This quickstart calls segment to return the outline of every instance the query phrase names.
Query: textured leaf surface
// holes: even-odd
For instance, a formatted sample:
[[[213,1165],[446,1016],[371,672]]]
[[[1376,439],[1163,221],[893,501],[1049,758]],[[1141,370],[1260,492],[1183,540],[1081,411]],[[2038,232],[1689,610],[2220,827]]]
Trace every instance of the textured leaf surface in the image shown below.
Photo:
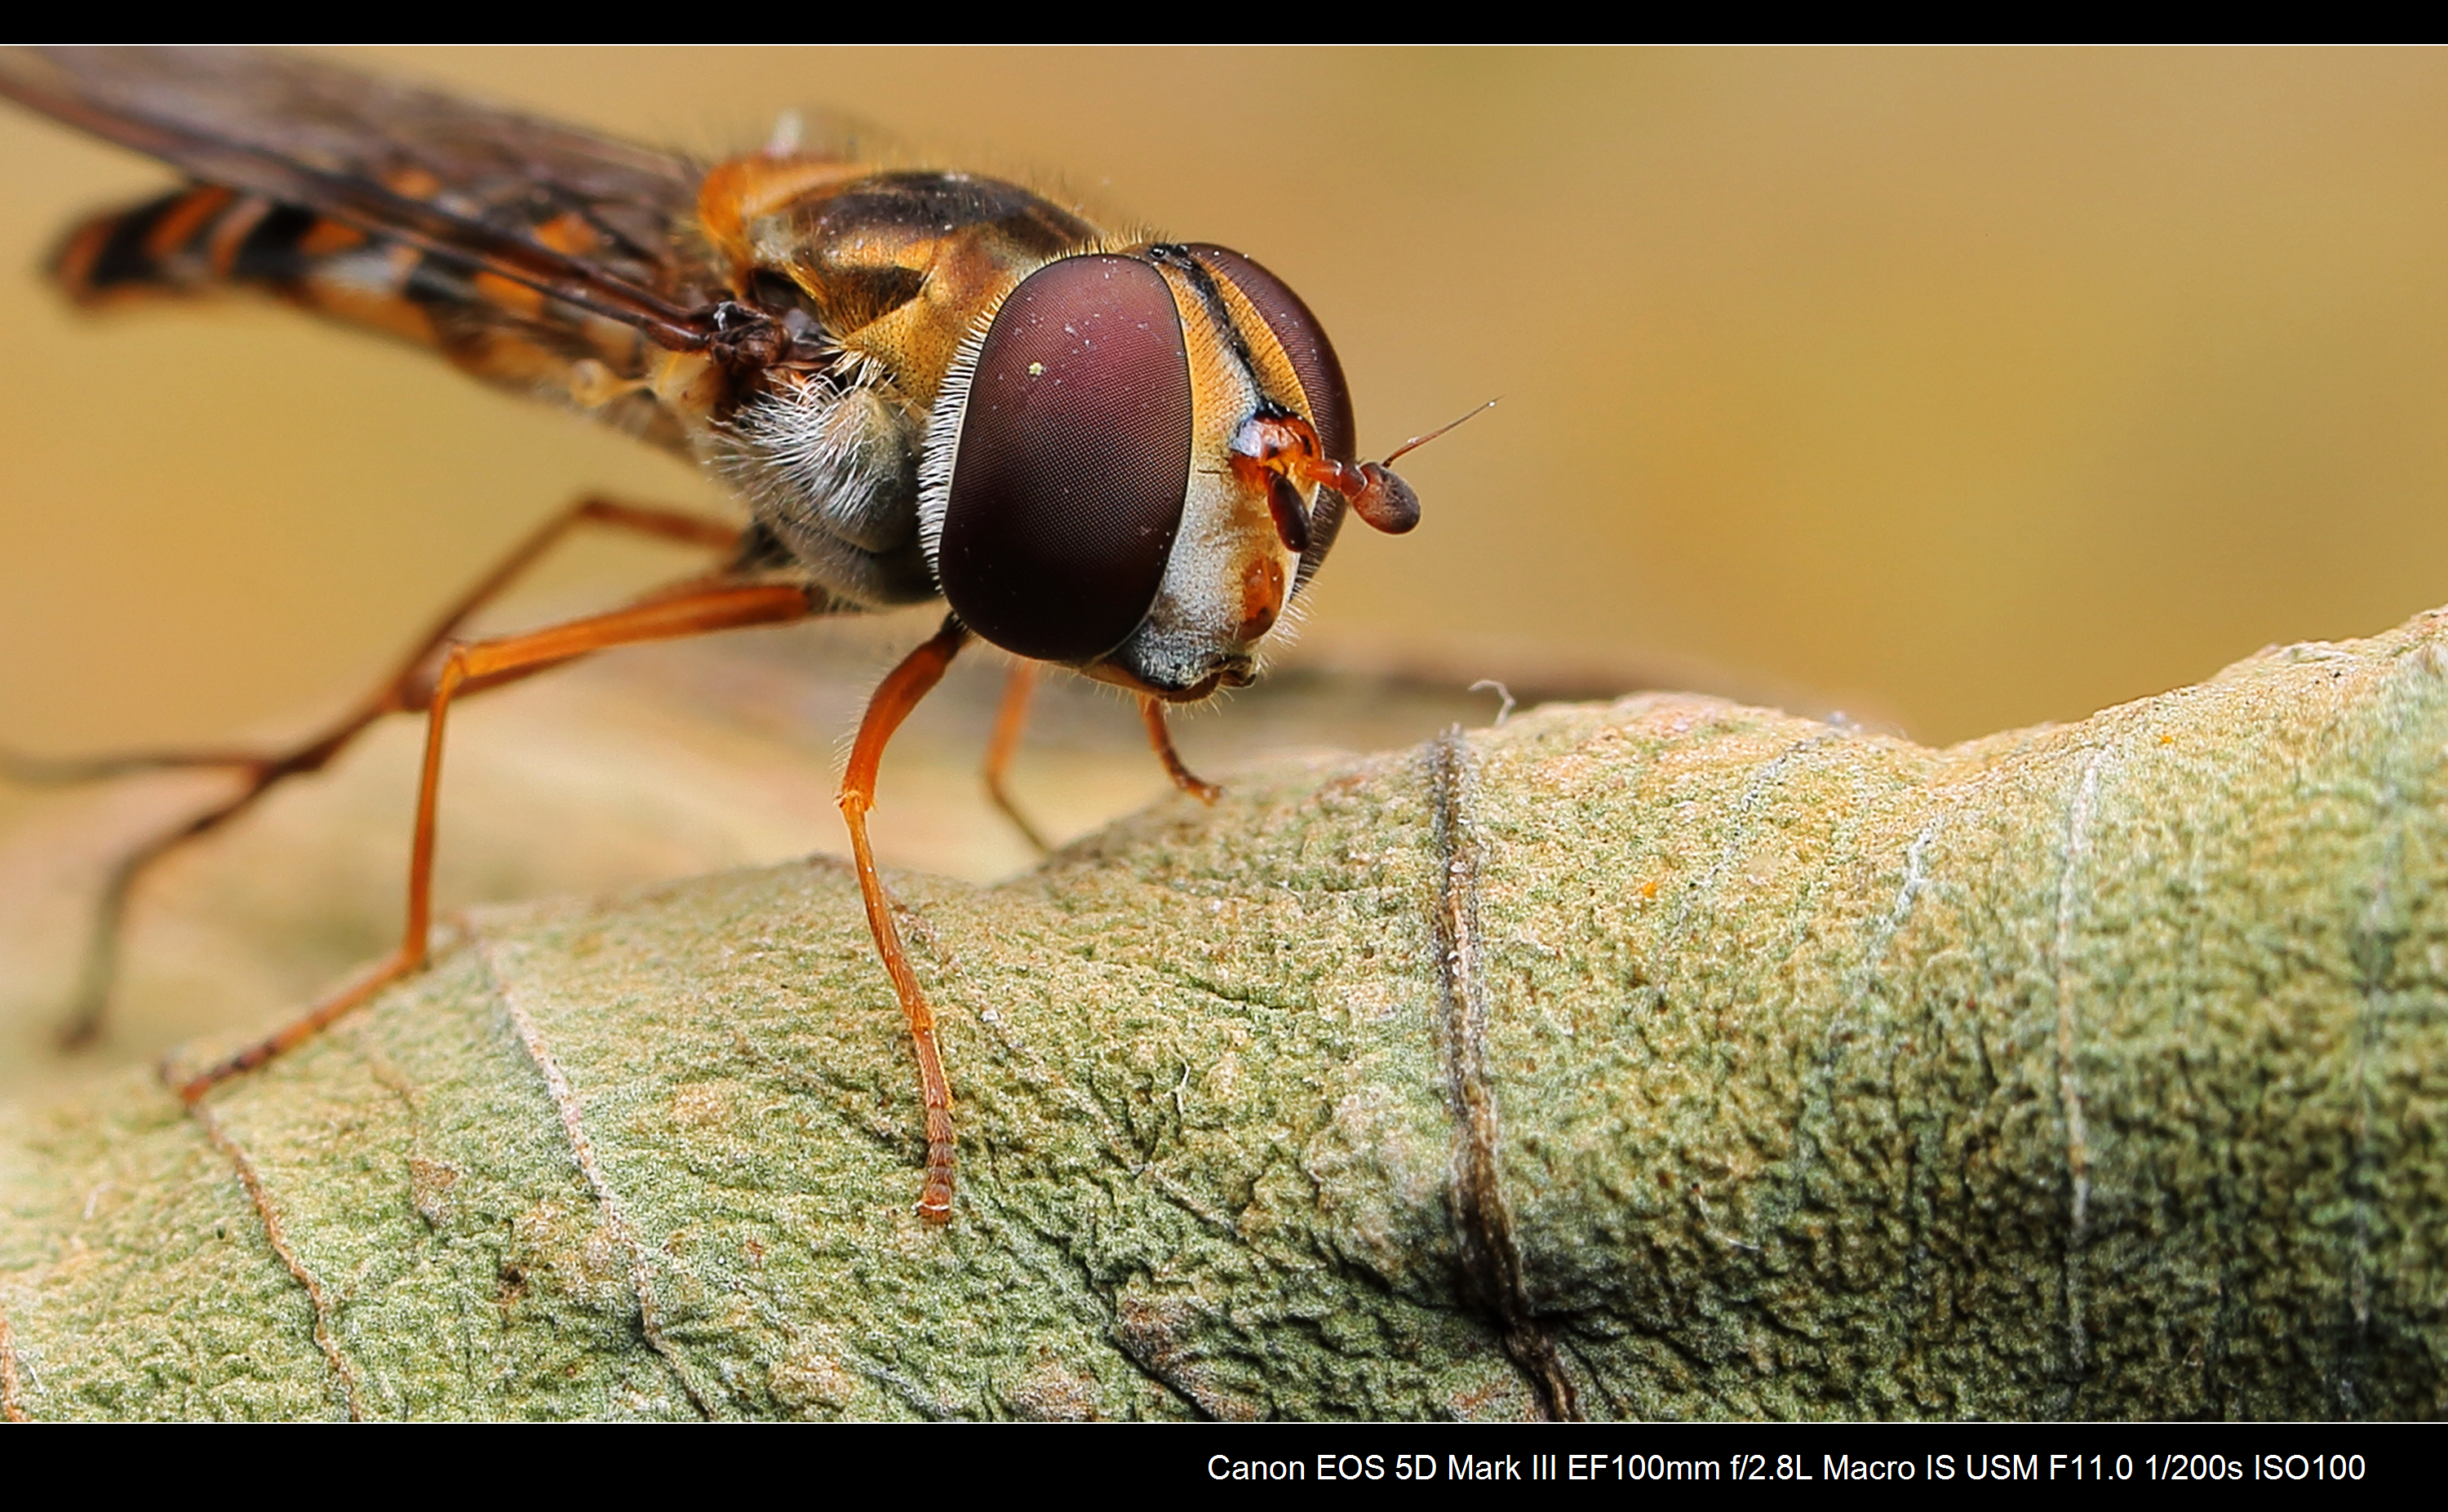
[[[2448,616],[2367,641],[2269,651],[2198,688],[1945,751],[1693,697],[1561,707],[1398,754],[1270,769],[1211,810],[1164,802],[1002,887],[895,879],[959,1096],[962,1196],[947,1231],[913,1218],[921,1149],[914,1070],[848,874],[831,861],[725,874],[611,900],[484,910],[430,973],[188,1116],[147,1081],[0,1117],[0,1388],[24,1416],[1941,1416],[2432,1415],[2448,1411]]]

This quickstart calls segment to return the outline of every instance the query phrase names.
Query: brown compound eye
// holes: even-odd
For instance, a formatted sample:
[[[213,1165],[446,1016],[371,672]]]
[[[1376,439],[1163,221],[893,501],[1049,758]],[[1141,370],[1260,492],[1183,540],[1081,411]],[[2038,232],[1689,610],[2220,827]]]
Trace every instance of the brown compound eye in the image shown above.
[[[1009,651],[1044,661],[1085,662],[1116,647],[1138,626],[1155,601],[1184,510],[1191,465],[1192,400],[1187,350],[1177,311],[1164,278],[1146,262],[1114,255],[1083,255],[1057,260],[1024,278],[1003,302],[984,339],[969,385],[948,482],[936,568],[951,608],[973,632]]]
[[[1312,422],[1328,458],[1353,461],[1356,432],[1349,392],[1338,357],[1313,313],[1281,279],[1246,256],[1214,244],[1191,244],[1188,251],[1212,275],[1231,283],[1252,303],[1284,349],[1309,404]]]

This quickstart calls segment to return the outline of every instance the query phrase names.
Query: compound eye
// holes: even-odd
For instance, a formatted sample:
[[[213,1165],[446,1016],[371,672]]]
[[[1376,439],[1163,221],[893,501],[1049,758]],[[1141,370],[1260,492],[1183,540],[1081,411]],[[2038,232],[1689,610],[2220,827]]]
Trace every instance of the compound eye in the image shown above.
[[[1351,401],[1341,365],[1319,322],[1305,303],[1279,278],[1246,256],[1214,244],[1191,244],[1189,252],[1211,275],[1228,281],[1251,302],[1283,347],[1308,401],[1327,458],[1352,462],[1356,438]]]
[[[983,341],[968,390],[947,489],[936,570],[948,603],[969,628],[998,646],[1036,660],[1081,663],[1113,649],[1136,628],[1155,601],[1184,510],[1191,464],[1192,403],[1187,350],[1176,308],[1163,277],[1147,263],[1118,256],[1083,255],[1052,262],[1022,281],[1003,302]]]

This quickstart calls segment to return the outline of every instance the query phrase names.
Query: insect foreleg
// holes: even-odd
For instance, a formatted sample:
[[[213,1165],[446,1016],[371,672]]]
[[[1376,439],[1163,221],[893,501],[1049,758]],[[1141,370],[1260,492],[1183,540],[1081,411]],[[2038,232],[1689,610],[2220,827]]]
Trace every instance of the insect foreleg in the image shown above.
[[[865,818],[871,808],[882,753],[897,727],[941,679],[970,633],[949,615],[936,635],[912,652],[880,683],[865,713],[848,762],[838,798],[851,840],[855,867],[870,931],[908,1022],[919,1062],[928,1147],[926,1177],[916,1210],[923,1221],[938,1226],[950,1221],[955,1158],[948,1083],[936,1042],[934,1018],[910,966],[891,913],[891,904],[875,869]]]
[[[274,1035],[178,1083],[182,1098],[193,1103],[221,1081],[263,1063],[315,1035],[388,984],[419,968],[426,961],[430,920],[430,890],[441,764],[449,709],[454,698],[607,648],[805,619],[813,610],[806,589],[785,585],[715,584],[696,587],[614,612],[520,635],[449,647],[428,696],[428,722],[408,882],[407,923],[398,949]]]

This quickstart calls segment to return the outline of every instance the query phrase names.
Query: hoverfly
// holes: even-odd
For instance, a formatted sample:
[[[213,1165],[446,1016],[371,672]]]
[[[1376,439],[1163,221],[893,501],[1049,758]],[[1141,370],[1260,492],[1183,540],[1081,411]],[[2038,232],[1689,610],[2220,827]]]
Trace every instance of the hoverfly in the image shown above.
[[[352,715],[287,752],[177,752],[84,762],[11,762],[20,776],[77,777],[158,766],[228,767],[244,778],[239,794],[124,859],[106,889],[80,1024],[93,1027],[127,892],[152,860],[239,814],[283,778],[321,768],[385,714],[423,713],[427,728],[402,941],[395,950],[278,1032],[180,1084],[187,1100],[299,1043],[427,961],[436,801],[447,716],[454,700],[617,645],[945,600],[943,626],[883,679],[858,726],[839,793],[869,925],[910,1031],[923,1091],[927,1152],[920,1216],[948,1222],[955,1167],[949,1082],[869,844],[866,821],[887,741],[973,636],[1020,658],[987,764],[988,788],[1017,821],[1000,780],[1036,665],[1058,663],[1136,696],[1154,749],[1177,786],[1214,800],[1174,753],[1164,711],[1253,679],[1269,637],[1334,542],[1347,513],[1394,534],[1417,524],[1417,496],[1387,464],[1356,461],[1351,400],[1332,345],[1302,299],[1254,259],[1216,245],[1118,237],[1023,187],[953,171],[884,170],[785,141],[706,168],[670,155],[286,54],[230,50],[40,49],[0,58],[0,94],[184,171],[189,185],[74,228],[53,272],[80,302],[252,288],[334,319],[423,344],[485,381],[567,405],[701,462],[747,502],[747,527],[608,499],[578,501],[462,596]],[[719,554],[716,567],[607,613],[498,640],[459,639],[470,615],[580,524],[693,543]]]

